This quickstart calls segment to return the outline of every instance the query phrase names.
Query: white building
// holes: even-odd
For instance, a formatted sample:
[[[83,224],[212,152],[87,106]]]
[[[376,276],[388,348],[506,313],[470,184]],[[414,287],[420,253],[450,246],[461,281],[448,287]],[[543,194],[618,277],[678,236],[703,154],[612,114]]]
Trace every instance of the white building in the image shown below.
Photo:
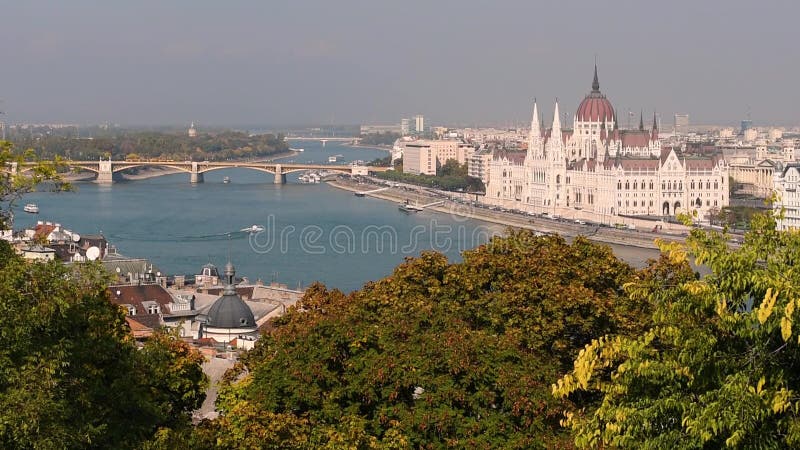
[[[800,182],[800,164],[794,163],[783,166],[781,171],[776,171],[774,178],[774,190],[777,198],[774,207],[776,211],[776,215],[783,211],[784,217],[777,220],[777,230],[796,230],[800,229],[800,196],[797,191],[798,185]]]
[[[425,130],[424,120],[424,116],[422,115],[417,115],[413,117],[414,123],[414,130],[416,134],[423,134]]]
[[[652,128],[645,129],[642,117],[637,130],[620,130],[612,104],[600,91],[596,68],[591,91],[579,105],[571,129],[562,128],[557,102],[551,129],[542,130],[536,103],[534,107],[527,152],[501,152],[491,161],[486,196],[487,202],[505,207],[535,212],[547,212],[558,214],[580,211],[582,216],[610,223],[614,216],[673,216],[678,213],[696,210],[702,219],[710,210],[728,205],[728,170],[723,157],[719,154],[700,156],[681,155],[676,149],[661,147],[655,115]]]
[[[490,164],[492,160],[492,152],[488,150],[482,150],[473,153],[469,158],[468,163],[468,175],[471,177],[480,179],[486,186],[488,184],[490,172]]]
[[[192,121],[188,130],[188,137],[193,138],[197,136],[197,131],[195,127],[193,122]]]
[[[420,174],[435,175],[438,166],[445,164],[449,160],[455,160],[460,164],[464,164],[468,162],[469,158],[475,152],[474,148],[470,145],[457,140],[417,140],[405,143],[403,154],[403,168],[404,172],[415,174]]]

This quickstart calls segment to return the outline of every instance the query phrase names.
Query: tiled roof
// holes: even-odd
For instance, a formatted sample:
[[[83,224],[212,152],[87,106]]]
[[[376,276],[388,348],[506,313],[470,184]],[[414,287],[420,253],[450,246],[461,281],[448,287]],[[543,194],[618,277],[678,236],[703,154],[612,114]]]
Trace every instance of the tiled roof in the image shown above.
[[[649,146],[651,135],[649,131],[645,130],[623,130],[620,134],[622,144],[623,148],[643,148]]]

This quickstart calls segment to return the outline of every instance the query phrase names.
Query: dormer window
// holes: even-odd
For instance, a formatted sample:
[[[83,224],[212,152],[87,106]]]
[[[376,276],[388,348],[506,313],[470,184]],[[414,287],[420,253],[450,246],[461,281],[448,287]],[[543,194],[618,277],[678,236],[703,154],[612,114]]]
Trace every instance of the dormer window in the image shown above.
[[[160,307],[157,305],[151,305],[149,306],[148,307],[148,314],[159,314],[160,312]]]
[[[137,312],[137,310],[135,306],[127,304],[125,306],[127,310],[127,314],[130,316],[135,316]]]

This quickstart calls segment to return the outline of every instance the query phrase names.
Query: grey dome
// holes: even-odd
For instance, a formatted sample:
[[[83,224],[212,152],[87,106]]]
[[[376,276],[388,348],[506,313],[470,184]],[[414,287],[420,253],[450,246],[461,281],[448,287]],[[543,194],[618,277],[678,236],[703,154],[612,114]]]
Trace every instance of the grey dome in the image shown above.
[[[255,327],[255,321],[254,316],[251,310],[236,292],[234,285],[235,270],[230,260],[225,267],[226,284],[221,296],[216,300],[209,310],[208,315],[208,325],[212,327],[232,329],[241,328],[251,328]]]
[[[255,327],[255,319],[251,310],[239,296],[235,293],[226,292],[214,302],[208,312],[208,325],[217,328],[227,328],[231,329],[240,328],[251,328]]]

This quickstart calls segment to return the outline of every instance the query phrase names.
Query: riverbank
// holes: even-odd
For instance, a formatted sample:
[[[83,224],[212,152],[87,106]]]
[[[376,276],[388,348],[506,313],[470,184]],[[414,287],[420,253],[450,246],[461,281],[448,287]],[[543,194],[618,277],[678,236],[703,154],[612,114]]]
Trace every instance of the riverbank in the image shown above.
[[[391,153],[392,151],[392,146],[369,145],[363,145],[359,144],[348,143],[342,145],[345,146],[354,148],[371,149],[388,152]]]
[[[685,240],[682,236],[659,234],[643,231],[625,230],[603,227],[591,227],[574,223],[557,221],[502,212],[479,208],[428,195],[419,190],[409,191],[394,187],[391,187],[381,191],[368,194],[368,196],[400,204],[407,200],[420,205],[441,202],[441,204],[424,208],[437,212],[511,227],[528,229],[545,233],[554,233],[569,237],[584,236],[591,240],[604,243],[636,247],[653,250],[657,249],[655,238],[678,241]],[[341,179],[327,183],[333,187],[352,192],[361,192],[373,190],[382,187],[371,184],[361,184],[351,181]]]

